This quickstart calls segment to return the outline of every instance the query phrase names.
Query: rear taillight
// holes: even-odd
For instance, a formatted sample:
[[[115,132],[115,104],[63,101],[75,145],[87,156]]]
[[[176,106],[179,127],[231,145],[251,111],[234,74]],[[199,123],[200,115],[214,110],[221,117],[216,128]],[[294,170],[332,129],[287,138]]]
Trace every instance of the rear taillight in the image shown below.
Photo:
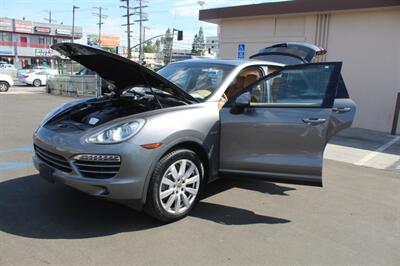
[[[23,74],[22,73],[22,77],[26,78],[30,76],[29,75]]]

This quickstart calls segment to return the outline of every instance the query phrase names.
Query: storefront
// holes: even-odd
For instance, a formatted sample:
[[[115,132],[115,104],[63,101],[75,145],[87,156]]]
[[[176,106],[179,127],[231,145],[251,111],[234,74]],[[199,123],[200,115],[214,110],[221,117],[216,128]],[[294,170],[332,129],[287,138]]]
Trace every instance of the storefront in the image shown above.
[[[7,18],[0,18],[0,61],[10,62],[18,67],[27,68],[38,65],[53,67],[57,64],[59,54],[51,49],[51,45],[62,42],[70,42],[72,38],[72,26],[52,24]],[[82,36],[82,27],[75,27],[74,39],[80,39]]]

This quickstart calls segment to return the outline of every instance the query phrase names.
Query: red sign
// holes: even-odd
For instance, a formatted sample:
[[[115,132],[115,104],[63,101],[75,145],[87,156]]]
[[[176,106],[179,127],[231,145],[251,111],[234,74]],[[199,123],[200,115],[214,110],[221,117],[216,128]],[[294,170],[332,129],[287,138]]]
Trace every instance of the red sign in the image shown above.
[[[25,21],[19,20],[15,20],[15,31],[20,32],[24,32],[31,33],[33,29],[32,22]]]
[[[37,26],[33,29],[35,29],[35,32],[44,33],[49,33],[51,32],[51,28],[45,27],[39,27]]]

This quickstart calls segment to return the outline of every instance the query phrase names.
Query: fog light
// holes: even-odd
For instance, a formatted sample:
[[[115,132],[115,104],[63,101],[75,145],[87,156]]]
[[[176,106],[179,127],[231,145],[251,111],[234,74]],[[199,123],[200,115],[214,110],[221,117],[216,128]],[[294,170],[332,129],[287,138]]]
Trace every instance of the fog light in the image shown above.
[[[96,154],[81,154],[73,157],[74,160],[91,161],[97,161],[116,162],[120,162],[121,160],[119,155],[114,155]]]

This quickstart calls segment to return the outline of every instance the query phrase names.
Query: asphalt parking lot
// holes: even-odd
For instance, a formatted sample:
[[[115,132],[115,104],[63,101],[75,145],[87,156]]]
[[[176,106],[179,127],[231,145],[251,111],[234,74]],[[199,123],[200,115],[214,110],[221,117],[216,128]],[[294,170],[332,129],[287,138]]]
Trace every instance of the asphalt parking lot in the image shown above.
[[[44,94],[43,88],[13,87],[9,93],[0,94],[0,265],[71,264],[174,264],[178,265],[233,264],[323,264],[400,265],[400,146],[398,142],[384,151],[371,154],[393,138],[385,139],[380,135],[366,134],[377,141],[369,141],[367,150],[352,137],[332,140],[324,162],[324,188],[320,188],[245,180],[220,180],[209,185],[202,200],[189,217],[175,223],[164,225],[145,215],[116,204],[98,200],[61,185],[51,185],[41,179],[31,164],[32,149],[31,140],[33,131],[42,118],[53,108],[72,99]],[[393,161],[386,167],[387,158]]]

